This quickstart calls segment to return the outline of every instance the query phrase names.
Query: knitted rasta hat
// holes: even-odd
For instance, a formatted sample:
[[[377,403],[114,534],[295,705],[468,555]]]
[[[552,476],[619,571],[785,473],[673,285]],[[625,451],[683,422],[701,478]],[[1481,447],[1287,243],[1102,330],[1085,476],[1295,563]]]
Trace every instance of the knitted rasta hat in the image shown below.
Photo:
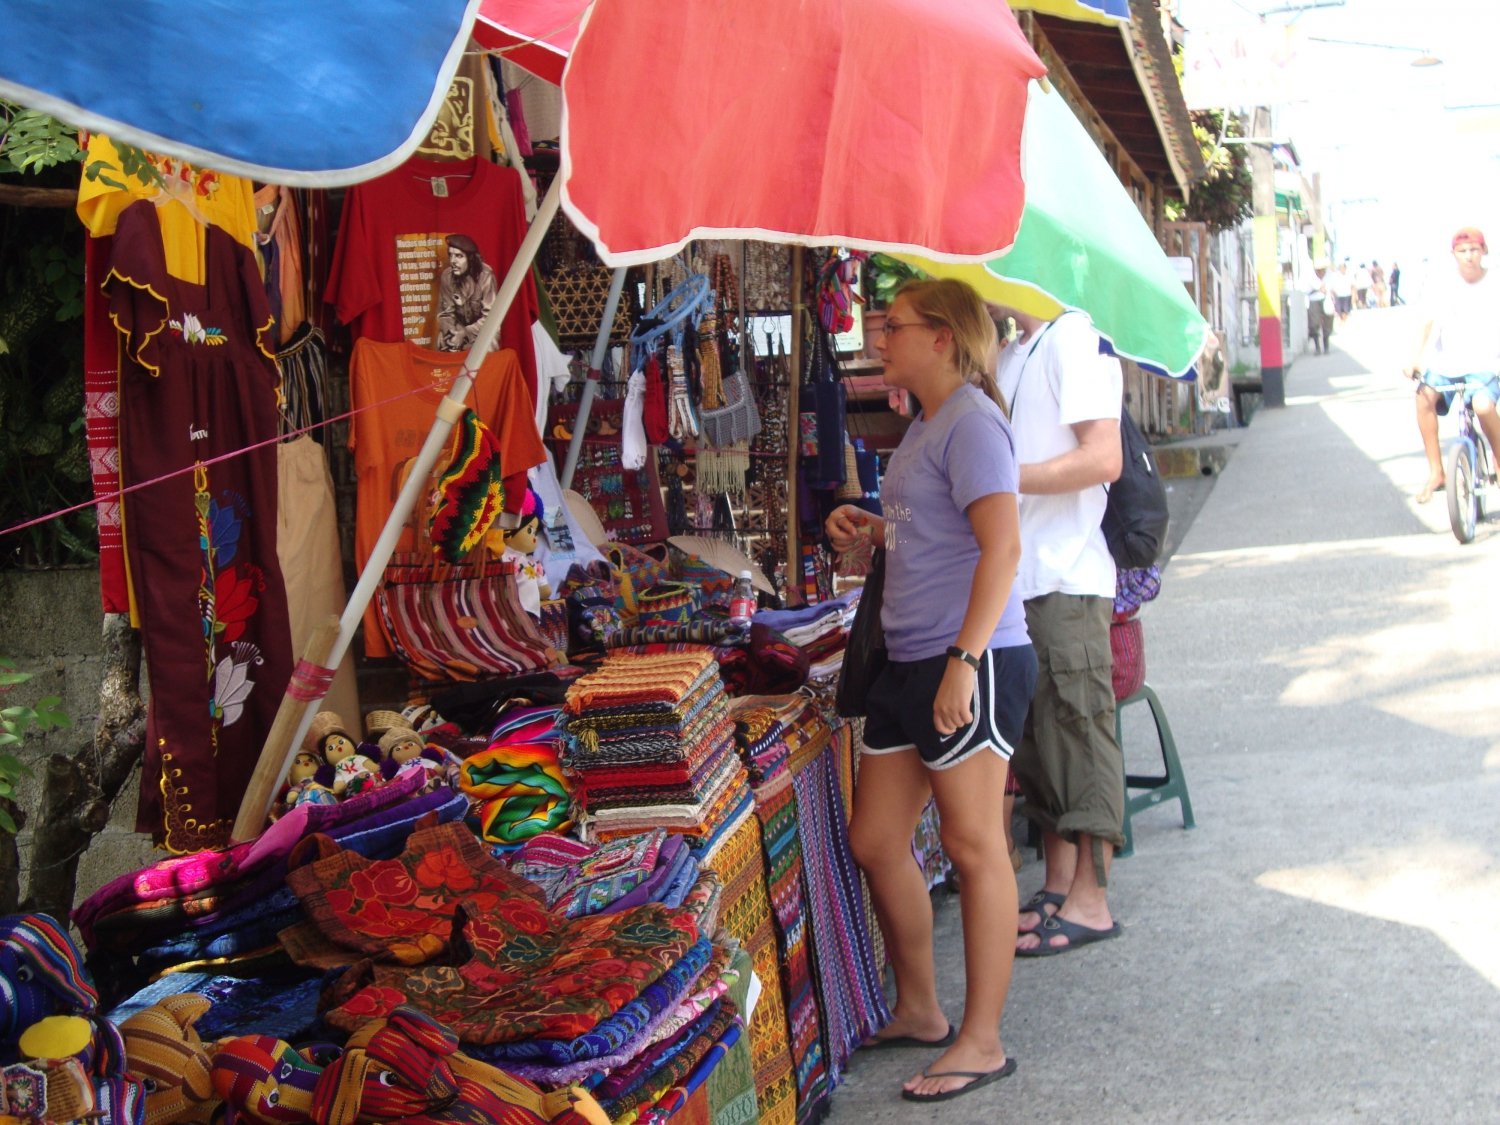
[[[453,459],[437,481],[436,494],[428,529],[434,551],[451,563],[460,564],[469,552],[483,541],[485,534],[501,511],[504,499],[499,442],[472,410],[465,412],[459,427],[458,444]]]

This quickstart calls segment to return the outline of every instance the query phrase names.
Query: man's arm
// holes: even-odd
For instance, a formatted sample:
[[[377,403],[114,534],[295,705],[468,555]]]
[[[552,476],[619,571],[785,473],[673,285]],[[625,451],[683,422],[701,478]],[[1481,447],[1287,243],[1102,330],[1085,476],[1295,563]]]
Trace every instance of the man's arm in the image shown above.
[[[1122,450],[1118,419],[1096,419],[1071,424],[1072,429],[1079,443],[1077,448],[1042,462],[1020,465],[1020,491],[1024,494],[1060,494],[1078,491],[1117,480],[1122,468]]]
[[[1424,322],[1419,342],[1412,361],[1403,371],[1407,376],[1414,379],[1420,378],[1423,370],[1423,363],[1434,324],[1433,319],[1429,319]]]

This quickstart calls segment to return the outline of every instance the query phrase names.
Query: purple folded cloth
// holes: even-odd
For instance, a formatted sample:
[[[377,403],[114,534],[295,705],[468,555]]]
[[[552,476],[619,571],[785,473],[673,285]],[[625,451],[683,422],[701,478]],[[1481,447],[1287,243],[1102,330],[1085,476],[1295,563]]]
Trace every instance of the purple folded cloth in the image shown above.
[[[690,861],[687,842],[680,834],[670,834],[665,839],[658,854],[657,865],[650,875],[634,888],[595,913],[604,914],[617,913],[638,905],[661,901],[661,896],[685,862]]]

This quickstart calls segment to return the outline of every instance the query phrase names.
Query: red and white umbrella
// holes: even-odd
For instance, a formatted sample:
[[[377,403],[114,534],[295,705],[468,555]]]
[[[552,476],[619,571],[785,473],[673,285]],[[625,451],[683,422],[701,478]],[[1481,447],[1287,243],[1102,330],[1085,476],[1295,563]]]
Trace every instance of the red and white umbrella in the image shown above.
[[[995,0],[757,0],[753,3],[697,0],[482,0],[475,35],[562,88],[562,206],[611,266],[659,261],[695,238],[744,238],[910,252],[945,261],[983,261],[1012,245],[1023,206],[1021,143],[1029,80],[1045,73],[1008,8]]]

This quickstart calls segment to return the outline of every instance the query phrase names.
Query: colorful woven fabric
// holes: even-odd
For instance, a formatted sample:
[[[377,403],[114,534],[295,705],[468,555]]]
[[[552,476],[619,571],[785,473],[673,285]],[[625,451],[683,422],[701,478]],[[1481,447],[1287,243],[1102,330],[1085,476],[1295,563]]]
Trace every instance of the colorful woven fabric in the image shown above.
[[[687,696],[698,680],[711,672],[713,662],[709,654],[700,650],[660,656],[618,655],[607,658],[599,670],[582,677],[568,689],[567,711],[572,715],[579,715],[596,707],[655,702],[673,704]]]
[[[688,911],[650,904],[614,915],[565,920],[535,904],[507,900],[500,907],[461,908],[459,921],[470,959],[459,965],[397,966],[362,962],[332,986],[328,998],[336,1005],[325,1014],[330,1025],[351,1031],[365,1019],[381,1017],[406,1002],[451,1029],[466,1044],[488,1045],[541,1039],[574,1040],[593,1031],[680,962],[698,938],[696,917]]]
[[[0,971],[4,976],[5,1014],[14,1025],[8,1030],[17,1035],[32,1023],[61,1009],[74,1014],[92,1014],[100,998],[83,964],[81,953],[66,929],[50,916],[43,914],[15,914],[0,919]]]
[[[756,813],[763,827],[762,835],[769,873],[768,888],[777,932],[792,1056],[795,1064],[799,1121],[815,1119],[829,1098],[830,1088],[823,1048],[823,1030],[810,958],[809,927],[804,891],[803,857],[791,774],[783,772],[776,780],[755,791]]]
[[[224,849],[204,851],[162,860],[138,871],[114,879],[75,908],[72,917],[90,950],[96,947],[93,924],[102,917],[143,904],[180,899],[214,887],[232,886],[279,863],[283,868],[272,875],[271,886],[282,884],[285,859],[300,839],[313,832],[327,832],[377,813],[385,807],[401,803],[417,790],[414,777],[369,790],[333,806],[300,806],[275,821],[256,839]]]
[[[500,443],[473,410],[466,410],[456,430],[456,446],[452,460],[438,478],[435,491],[437,499],[429,520],[429,535],[435,551],[451,563],[462,563],[473,548],[480,544],[503,507],[504,494]]]
[[[804,870],[819,991],[822,998],[830,1086],[836,1086],[847,1061],[857,1046],[891,1020],[882,985],[881,966],[874,958],[861,879],[851,855],[846,831],[847,813],[834,754],[826,750],[794,772],[793,781],[800,837],[804,851]]]
[[[751,816],[715,855],[713,868],[725,884],[720,912],[720,930],[738,940],[749,954],[764,988],[749,1026],[757,1099],[763,1123],[791,1123],[796,1117],[796,1093],[776,939],[766,887],[759,821]]]
[[[476,1054],[492,1060],[541,1061],[555,1065],[595,1060],[618,1051],[621,1046],[661,1020],[679,1004],[706,969],[712,954],[712,944],[705,938],[698,938],[679,958],[635,996],[588,1031],[571,1039],[535,1038],[520,1041],[500,1042],[478,1049]]]
[[[699,1066],[736,1021],[737,1015],[732,1004],[723,1002],[700,1033],[687,1042],[683,1049],[668,1060],[643,1083],[635,1093],[611,1100],[607,1098],[600,1103],[614,1121],[631,1111],[637,1118],[670,1089],[681,1082]]]
[[[513,570],[503,570],[483,576],[471,575],[434,580],[430,568],[389,567],[375,597],[384,627],[396,653],[414,674],[427,681],[471,681],[495,675],[511,675],[543,669],[559,662],[558,656],[539,631],[536,621],[522,606]]]
[[[606,844],[588,844],[574,838],[550,832],[535,837],[503,859],[512,870],[537,884],[544,893],[548,907],[571,918],[598,912],[645,881],[655,869],[666,835],[665,830],[657,829]]]
[[[736,942],[714,944],[709,962],[689,993],[669,1012],[653,1032],[651,1042],[659,1043],[674,1036],[681,1030],[697,1020],[738,982],[740,971],[732,967],[740,947]]]
[[[726,1048],[724,1055],[707,1077],[708,1104],[707,1113],[700,1118],[715,1125],[750,1125],[760,1119],[756,1096],[755,1076],[749,1039],[745,1032],[743,1016],[747,1009],[752,974],[749,954],[740,948],[732,965],[741,973],[740,979],[730,988],[729,997],[741,1013],[741,1021],[731,1028],[722,1041]]]
[[[351,964],[362,957],[404,965],[421,965],[448,950],[459,906],[497,916],[513,917],[525,933],[548,928],[537,888],[494,860],[462,824],[449,823],[412,832],[402,853],[393,860],[372,861],[321,837],[315,839],[322,858],[288,872],[287,881],[306,909],[310,921],[283,932],[282,943],[297,963],[322,967]]]
[[[662,582],[645,588],[637,592],[639,614],[637,624],[644,627],[686,625],[699,610],[701,595],[696,588],[681,582]]]
[[[919,820],[913,839],[913,853],[929,890],[946,881],[951,871],[951,865],[942,847],[940,832],[940,819],[935,800],[929,800]],[[872,937],[879,938],[878,926],[871,929]]]
[[[571,825],[571,793],[558,762],[557,749],[554,743],[517,744],[508,742],[492,746],[464,760],[459,768],[459,788],[476,803],[470,819],[482,839],[491,844],[516,844],[545,831],[561,831]]]

